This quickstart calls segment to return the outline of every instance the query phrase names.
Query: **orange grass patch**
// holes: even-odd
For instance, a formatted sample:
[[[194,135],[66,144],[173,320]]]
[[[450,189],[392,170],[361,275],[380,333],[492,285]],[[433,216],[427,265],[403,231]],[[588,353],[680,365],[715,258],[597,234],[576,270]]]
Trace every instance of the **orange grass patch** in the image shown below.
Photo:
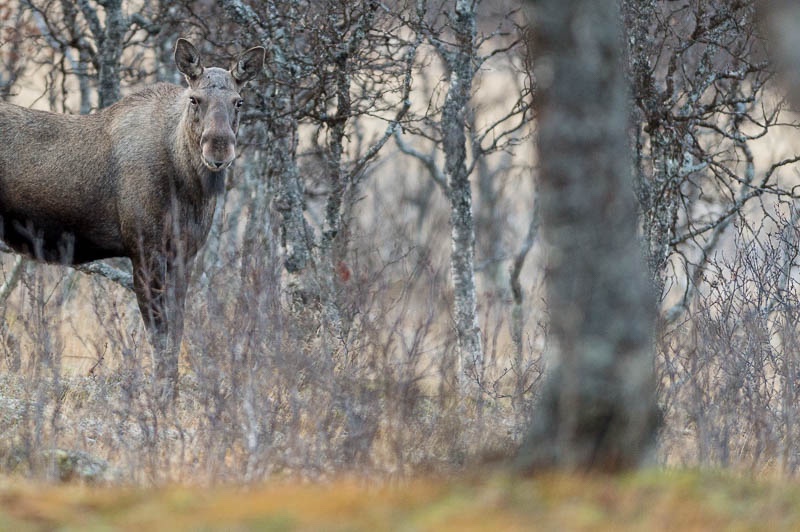
[[[800,530],[800,486],[786,481],[766,481],[715,473],[653,471],[618,477],[567,475],[545,475],[532,479],[517,480],[500,474],[450,480],[416,479],[389,487],[352,479],[316,484],[279,482],[254,487],[169,487],[153,489],[108,488],[71,485],[51,486],[8,480],[0,482],[0,530],[334,530],[434,530],[438,531],[593,530],[698,530],[743,529]]]

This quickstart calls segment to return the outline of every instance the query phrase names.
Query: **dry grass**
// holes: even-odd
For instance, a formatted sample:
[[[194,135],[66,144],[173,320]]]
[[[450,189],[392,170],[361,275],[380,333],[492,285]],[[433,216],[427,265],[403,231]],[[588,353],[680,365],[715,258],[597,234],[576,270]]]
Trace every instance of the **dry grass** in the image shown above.
[[[50,486],[6,481],[0,482],[0,528],[11,530],[266,530],[508,530],[792,530],[800,526],[800,487],[783,481],[760,480],[717,473],[648,471],[621,477],[546,475],[534,479],[518,480],[497,473],[479,477],[451,479],[415,479],[393,487],[377,486],[350,478],[318,485],[286,481],[248,487],[221,487],[213,488],[167,487],[155,490],[123,488],[103,489],[80,486]]]
[[[160,412],[150,392],[150,352],[132,296],[102,280],[79,275],[71,290],[64,290],[63,270],[53,267],[31,269],[7,304],[0,378],[0,471],[42,480],[84,478],[88,480],[148,486],[175,483],[252,483],[289,475],[318,480],[349,472],[376,478],[403,478],[417,473],[460,471],[486,454],[511,453],[524,428],[531,387],[540,374],[538,350],[525,346],[525,368],[511,368],[514,347],[508,339],[507,317],[500,305],[484,309],[488,361],[483,389],[459,390],[454,387],[454,344],[441,272],[418,265],[427,258],[407,252],[378,264],[358,263],[359,281],[343,288],[340,305],[351,312],[347,334],[338,338],[321,326],[314,308],[298,311],[286,303],[269,267],[240,274],[242,259],[233,245],[229,255],[206,269],[187,305],[187,324],[181,360],[180,396],[173,410]],[[421,296],[441,289],[440,298]]]

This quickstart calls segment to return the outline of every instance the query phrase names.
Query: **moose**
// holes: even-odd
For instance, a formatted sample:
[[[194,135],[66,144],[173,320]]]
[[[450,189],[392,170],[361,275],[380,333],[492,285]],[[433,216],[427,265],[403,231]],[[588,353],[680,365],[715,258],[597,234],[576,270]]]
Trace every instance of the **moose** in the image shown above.
[[[15,251],[45,262],[75,265],[112,257],[127,257],[132,263],[134,293],[154,351],[154,390],[165,405],[171,402],[177,394],[179,349],[183,331],[184,304],[188,287],[191,261],[207,238],[218,195],[225,190],[226,171],[233,162],[244,85],[261,73],[267,53],[262,46],[243,51],[230,70],[203,66],[198,50],[188,40],[180,38],[173,54],[177,69],[184,75],[189,88],[162,82],[125,97],[96,113],[80,116],[51,113],[0,102],[0,239]]]

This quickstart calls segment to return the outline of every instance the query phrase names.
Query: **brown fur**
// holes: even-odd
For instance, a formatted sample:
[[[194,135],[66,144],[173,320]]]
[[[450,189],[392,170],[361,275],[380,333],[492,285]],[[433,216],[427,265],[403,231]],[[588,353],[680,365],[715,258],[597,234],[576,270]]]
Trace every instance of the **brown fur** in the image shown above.
[[[155,372],[169,382],[164,393],[171,396],[177,377],[177,354],[180,341],[189,262],[204,243],[208,233],[218,193],[224,190],[225,172],[235,156],[235,135],[238,128],[239,89],[262,70],[265,52],[260,46],[244,52],[231,71],[203,67],[197,50],[185,39],[179,39],[175,53],[176,64],[188,81],[188,88],[162,83],[137,92],[90,116],[72,116],[32,110],[0,102],[0,238],[13,249],[44,261],[74,264],[112,257],[129,257],[133,264],[135,289],[142,316],[160,355]]]

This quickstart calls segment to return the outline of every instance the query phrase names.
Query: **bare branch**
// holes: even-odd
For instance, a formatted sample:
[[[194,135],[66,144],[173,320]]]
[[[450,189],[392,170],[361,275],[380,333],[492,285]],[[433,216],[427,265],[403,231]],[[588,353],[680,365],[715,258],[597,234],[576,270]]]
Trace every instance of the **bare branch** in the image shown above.
[[[101,261],[98,261],[79,265],[70,266],[78,271],[88,274],[99,275],[108,279],[133,292],[133,278],[131,274],[125,271],[121,270]],[[16,254],[16,252],[4,243],[0,241],[0,252],[11,254]],[[20,259],[15,259],[15,263]],[[20,254],[16,256],[22,257]],[[9,289],[13,289],[12,285]]]
[[[25,261],[24,257],[21,255],[17,255],[10,271],[6,276],[5,280],[0,287],[0,304],[4,303],[8,298],[16,286],[20,278]]]
[[[403,138],[400,129],[395,129],[394,134],[395,140],[400,151],[415,158],[421,162],[429,172],[431,177],[442,189],[447,194],[449,189],[446,176],[435,160],[431,154],[424,154],[413,147],[407,144]]]
[[[100,275],[116,283],[130,291],[134,290],[133,278],[130,273],[113,267],[108,264],[101,261],[98,261],[80,265],[73,266],[75,270],[88,274]]]

